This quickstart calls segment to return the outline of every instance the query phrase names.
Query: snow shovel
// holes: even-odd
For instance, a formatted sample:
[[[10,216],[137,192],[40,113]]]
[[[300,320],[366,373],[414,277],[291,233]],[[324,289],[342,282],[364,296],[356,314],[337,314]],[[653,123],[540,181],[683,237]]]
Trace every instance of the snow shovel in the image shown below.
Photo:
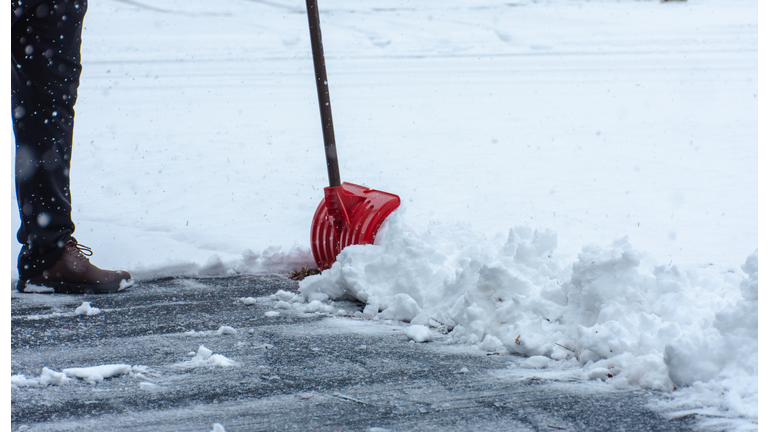
[[[314,215],[311,231],[311,244],[313,256],[319,269],[325,270],[331,267],[339,253],[347,246],[357,244],[373,244],[376,235],[382,223],[400,204],[400,198],[396,195],[345,182],[341,184],[334,134],[326,69],[320,28],[319,13],[316,0],[306,0],[314,67],[324,140],[326,160],[330,186],[324,189],[325,195]]]

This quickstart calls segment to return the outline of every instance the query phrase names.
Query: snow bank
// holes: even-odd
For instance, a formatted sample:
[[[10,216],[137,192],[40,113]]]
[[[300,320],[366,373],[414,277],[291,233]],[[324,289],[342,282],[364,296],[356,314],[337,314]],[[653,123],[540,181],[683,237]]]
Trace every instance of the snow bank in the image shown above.
[[[687,407],[717,406],[733,415],[757,418],[757,250],[742,268],[747,278],[735,273],[718,274],[707,269],[684,269],[672,264],[656,265],[651,258],[632,248],[626,236],[607,247],[586,245],[573,264],[556,259],[557,235],[554,231],[516,227],[506,235],[489,239],[462,225],[431,224],[423,233],[407,226],[396,212],[380,232],[377,245],[352,246],[344,249],[331,269],[301,282],[301,298],[277,295],[275,299],[295,303],[294,308],[307,311],[330,306],[329,300],[359,299],[367,304],[361,315],[377,319],[394,319],[412,323],[409,338],[416,340],[416,326],[428,326],[446,332],[449,340],[476,345],[484,350],[528,356],[525,367],[546,367],[546,360],[577,360],[582,364],[584,379],[601,379],[617,388],[633,386],[666,391],[684,388],[674,402]]]

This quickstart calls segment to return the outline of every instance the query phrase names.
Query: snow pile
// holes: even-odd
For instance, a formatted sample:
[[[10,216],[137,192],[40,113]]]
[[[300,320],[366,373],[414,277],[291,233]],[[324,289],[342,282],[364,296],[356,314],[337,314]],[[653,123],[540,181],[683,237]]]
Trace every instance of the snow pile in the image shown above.
[[[89,302],[83,302],[79,307],[75,309],[75,315],[81,315],[92,316],[97,314],[101,312],[100,308],[92,307]]]
[[[191,360],[176,364],[177,367],[188,369],[193,368],[207,366],[217,366],[222,367],[237,366],[238,363],[220,354],[213,354],[212,350],[209,349],[203,345],[200,345],[197,352],[189,353],[194,356]]]
[[[555,231],[516,227],[508,235],[488,239],[465,226],[432,224],[424,233],[405,227],[401,215],[394,214],[380,232],[377,245],[352,246],[345,249],[331,269],[301,282],[299,299],[288,293],[277,293],[274,299],[294,303],[294,309],[328,311],[330,300],[358,299],[368,304],[360,315],[381,319],[392,319],[411,322],[414,334],[420,325],[445,331],[449,340],[476,345],[487,351],[531,356],[525,367],[546,367],[544,360],[577,360],[583,367],[583,378],[599,378],[618,388],[634,385],[667,392],[684,386],[691,389],[678,403],[697,407],[714,405],[740,416],[757,418],[757,252],[750,256],[743,268],[747,278],[731,273],[722,274],[653,263],[652,259],[633,249],[625,236],[608,247],[586,245],[574,263],[561,262],[553,256],[558,241]]]

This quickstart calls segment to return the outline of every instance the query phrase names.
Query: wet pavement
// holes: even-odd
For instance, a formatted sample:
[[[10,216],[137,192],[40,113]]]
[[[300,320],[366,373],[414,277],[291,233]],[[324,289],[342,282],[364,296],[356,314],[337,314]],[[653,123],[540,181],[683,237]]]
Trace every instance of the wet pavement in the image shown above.
[[[469,347],[444,342],[412,343],[403,333],[405,323],[368,321],[352,317],[278,310],[268,296],[279,290],[296,291],[299,284],[281,276],[237,276],[225,278],[175,278],[140,282],[126,292],[112,295],[65,295],[12,293],[12,374],[38,380],[44,367],[59,372],[66,368],[129,364],[131,372],[92,383],[79,378],[60,385],[12,387],[12,431],[108,430],[115,431],[211,431],[217,422],[229,432],[288,430],[348,431],[497,431],[682,431],[694,429],[695,417],[672,419],[647,407],[656,394],[639,390],[613,391],[598,382],[541,378],[535,370],[516,367],[523,359],[513,356],[488,355]],[[92,315],[74,313],[85,302],[101,311]],[[194,356],[202,344],[213,353],[207,362]],[[211,361],[220,355],[236,364],[227,366]],[[351,303],[342,305],[347,311],[361,310],[363,305]],[[239,299],[255,298],[250,306]]]

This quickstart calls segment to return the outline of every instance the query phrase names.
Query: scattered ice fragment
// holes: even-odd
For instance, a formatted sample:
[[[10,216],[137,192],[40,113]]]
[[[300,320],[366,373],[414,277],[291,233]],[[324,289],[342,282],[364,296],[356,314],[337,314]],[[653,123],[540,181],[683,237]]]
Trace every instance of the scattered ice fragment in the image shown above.
[[[268,311],[264,313],[265,316],[271,318],[280,316],[281,313],[278,311]]]
[[[219,336],[226,334],[231,335],[237,334],[237,330],[230,326],[219,326],[221,327],[217,330],[216,335]]]
[[[246,305],[254,305],[258,302],[257,301],[255,298],[251,297],[246,297],[244,298],[238,298],[239,301]]]
[[[463,367],[457,372],[460,373],[469,373],[469,369],[467,367]]]
[[[226,430],[223,425],[222,425],[219,423],[214,423],[212,427],[213,427],[211,431],[209,432],[226,432]]]
[[[100,313],[100,309],[95,307],[91,307],[90,302],[83,302],[79,307],[75,309],[75,315],[81,315],[85,314],[87,316],[92,316],[97,314]]]
[[[212,366],[227,367],[240,365],[235,361],[230,359],[220,354],[213,354],[213,351],[202,345],[200,345],[197,352],[191,360],[176,364],[176,367],[188,369],[199,367]]]

